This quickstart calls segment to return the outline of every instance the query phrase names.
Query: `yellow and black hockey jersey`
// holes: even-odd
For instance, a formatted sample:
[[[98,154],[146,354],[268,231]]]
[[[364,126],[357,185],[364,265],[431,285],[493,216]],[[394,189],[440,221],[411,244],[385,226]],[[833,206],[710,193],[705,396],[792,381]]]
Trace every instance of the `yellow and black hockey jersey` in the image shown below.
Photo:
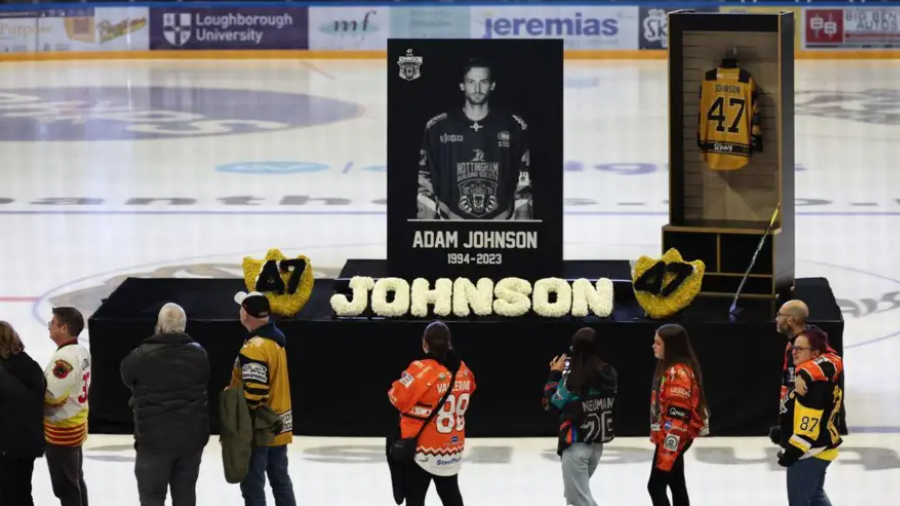
[[[700,90],[698,141],[702,160],[706,162],[711,169],[724,171],[739,169],[747,164],[754,151],[762,151],[763,147],[758,97],[755,81],[747,71],[737,67],[718,67],[706,72]]]
[[[282,429],[269,446],[282,446],[292,443],[293,424],[290,387],[285,346],[286,342],[285,335],[271,322],[251,332],[240,351],[233,370],[231,386],[234,387],[239,379],[244,382],[244,392],[248,407],[252,410],[264,404],[269,406],[282,420]]]
[[[796,367],[796,376],[803,378],[807,385],[807,394],[800,396],[795,390],[791,391],[785,404],[782,408],[780,417],[781,445],[784,450],[783,460],[787,463],[792,463],[798,460],[812,457],[831,461],[837,457],[837,448],[843,442],[840,433],[841,406],[843,401],[842,381],[843,369],[842,359],[835,353],[827,353],[817,358],[803,363]]]

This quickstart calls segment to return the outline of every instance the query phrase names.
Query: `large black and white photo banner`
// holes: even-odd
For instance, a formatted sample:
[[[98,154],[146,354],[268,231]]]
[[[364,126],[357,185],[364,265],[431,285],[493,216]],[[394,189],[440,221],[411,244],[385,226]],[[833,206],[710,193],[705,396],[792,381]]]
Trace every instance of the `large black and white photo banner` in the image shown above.
[[[391,39],[388,43],[388,263],[392,277],[516,277],[531,279],[562,275],[563,82],[563,43],[557,40],[415,40]]]

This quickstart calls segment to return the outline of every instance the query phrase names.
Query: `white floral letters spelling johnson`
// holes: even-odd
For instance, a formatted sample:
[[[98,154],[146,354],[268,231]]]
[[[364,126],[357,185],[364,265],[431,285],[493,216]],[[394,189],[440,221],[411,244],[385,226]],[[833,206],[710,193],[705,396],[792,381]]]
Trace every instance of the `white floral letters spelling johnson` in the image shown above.
[[[587,279],[577,279],[572,283],[560,278],[542,279],[533,284],[521,278],[503,278],[496,283],[485,277],[474,283],[466,278],[458,278],[454,281],[443,277],[433,283],[423,278],[416,278],[411,284],[402,278],[383,278],[376,281],[368,277],[353,277],[349,284],[352,294],[350,298],[343,294],[336,294],[331,297],[331,306],[338,317],[360,316],[370,307],[375,315],[385,317],[400,317],[410,314],[415,317],[429,317],[429,307],[433,315],[443,317],[452,314],[459,317],[475,316],[487,316],[495,313],[507,317],[520,317],[532,311],[539,316],[554,318],[566,316],[584,317],[591,314],[607,318],[613,311],[613,283],[607,278],[598,279],[594,285]]]

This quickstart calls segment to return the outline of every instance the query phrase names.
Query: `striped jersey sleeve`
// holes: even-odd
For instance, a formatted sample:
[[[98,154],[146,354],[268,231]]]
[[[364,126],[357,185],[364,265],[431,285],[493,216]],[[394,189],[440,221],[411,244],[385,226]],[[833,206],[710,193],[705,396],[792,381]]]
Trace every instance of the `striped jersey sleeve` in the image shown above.
[[[270,397],[271,381],[271,373],[264,347],[249,343],[242,348],[238,358],[238,365],[241,379],[244,383],[244,392],[248,407],[252,410],[266,403]]]

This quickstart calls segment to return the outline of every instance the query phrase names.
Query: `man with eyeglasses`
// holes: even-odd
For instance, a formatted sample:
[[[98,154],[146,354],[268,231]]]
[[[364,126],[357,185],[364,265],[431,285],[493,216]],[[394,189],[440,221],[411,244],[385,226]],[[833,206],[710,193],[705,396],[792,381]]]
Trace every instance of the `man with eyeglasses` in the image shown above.
[[[841,416],[840,411],[843,404],[843,390],[840,385],[843,372],[843,361],[828,345],[827,335],[820,329],[810,326],[794,339],[792,353],[798,381],[803,378],[806,385],[806,393],[801,394],[796,390],[791,391],[780,417],[780,424],[778,464],[787,468],[787,492],[790,505],[832,506],[824,489],[826,470],[838,456],[838,448],[842,442],[840,431]]]
[[[780,415],[785,412],[790,393],[795,390],[800,395],[806,395],[808,386],[802,377],[796,378],[793,354],[793,347],[796,337],[809,329],[819,329],[814,325],[808,325],[809,310],[807,305],[802,300],[794,299],[788,301],[783,304],[776,315],[776,330],[787,338],[783,367],[782,383],[780,397]],[[781,439],[780,426],[776,425],[769,429],[769,438],[777,445]],[[845,408],[841,404],[838,424],[839,428],[844,432],[845,414]],[[825,334],[826,353],[837,355],[837,353],[830,345]],[[843,375],[841,375],[839,387],[843,390]]]

